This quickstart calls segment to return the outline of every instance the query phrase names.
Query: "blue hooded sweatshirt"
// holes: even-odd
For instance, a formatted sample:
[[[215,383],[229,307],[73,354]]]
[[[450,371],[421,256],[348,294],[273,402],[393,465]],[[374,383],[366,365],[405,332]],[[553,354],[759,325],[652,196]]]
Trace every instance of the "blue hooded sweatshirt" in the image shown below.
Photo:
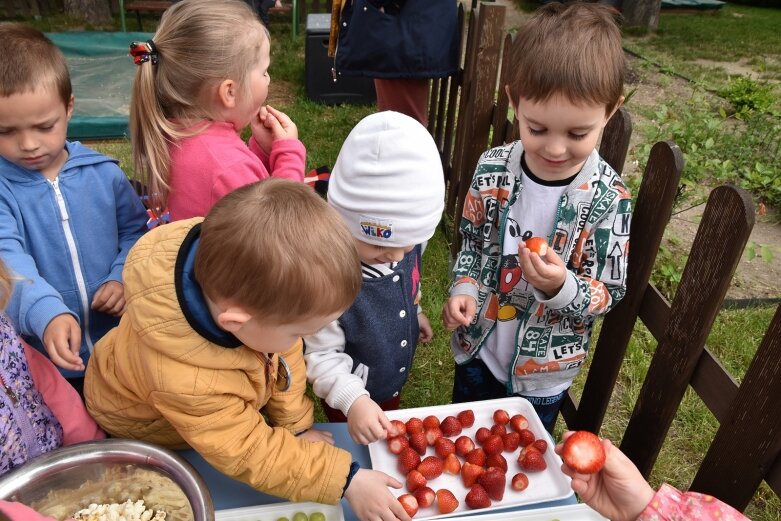
[[[75,142],[65,142],[69,157],[56,180],[50,183],[40,172],[25,169],[0,157],[0,255],[17,279],[7,311],[19,333],[34,346],[46,354],[41,341],[48,323],[57,315],[69,313],[76,317],[82,329],[81,357],[86,365],[95,343],[109,330],[118,324],[119,318],[89,309],[95,293],[106,281],[122,281],[122,270],[128,252],[145,230],[148,216],[142,203],[116,161]],[[83,376],[81,372],[61,370],[66,377]]]

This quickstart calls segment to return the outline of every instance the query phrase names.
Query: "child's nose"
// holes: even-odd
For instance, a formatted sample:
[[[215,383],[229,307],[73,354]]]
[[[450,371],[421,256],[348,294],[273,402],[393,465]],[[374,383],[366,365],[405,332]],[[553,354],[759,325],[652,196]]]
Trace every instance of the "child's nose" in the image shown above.
[[[20,135],[20,145],[21,150],[26,151],[30,151],[34,150],[38,148],[38,140],[31,134],[33,133],[25,132]]]
[[[388,250],[386,254],[387,259],[392,262],[399,262],[403,259],[404,253],[403,248],[398,248],[396,249]]]
[[[553,158],[564,155],[566,151],[566,147],[561,140],[551,140],[546,143],[546,153]]]

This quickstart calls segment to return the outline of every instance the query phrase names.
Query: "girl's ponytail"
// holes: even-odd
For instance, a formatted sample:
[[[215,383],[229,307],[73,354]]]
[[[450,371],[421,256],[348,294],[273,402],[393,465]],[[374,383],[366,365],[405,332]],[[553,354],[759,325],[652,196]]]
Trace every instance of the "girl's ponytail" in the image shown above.
[[[171,156],[169,147],[181,139],[195,134],[206,127],[197,123],[214,120],[213,107],[208,105],[207,88],[216,86],[229,77],[244,87],[248,73],[260,58],[262,44],[267,37],[266,30],[248,4],[241,0],[184,0],[175,3],[163,14],[157,31],[149,42],[131,44],[131,52],[138,67],[132,90],[129,121],[135,171],[136,175],[145,185],[154,207],[166,207],[170,185]]]

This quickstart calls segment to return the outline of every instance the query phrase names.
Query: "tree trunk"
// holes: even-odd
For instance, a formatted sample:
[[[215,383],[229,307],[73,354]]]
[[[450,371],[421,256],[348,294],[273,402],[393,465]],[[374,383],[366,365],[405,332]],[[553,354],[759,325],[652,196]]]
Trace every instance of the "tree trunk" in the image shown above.
[[[109,8],[109,4],[107,0],[64,0],[64,9],[66,14],[75,18],[81,19],[92,25],[99,26],[111,23],[111,13]]]
[[[651,31],[655,31],[658,27],[659,15],[661,7],[661,0],[624,0],[622,4],[622,11],[626,26],[631,27],[646,28]]]

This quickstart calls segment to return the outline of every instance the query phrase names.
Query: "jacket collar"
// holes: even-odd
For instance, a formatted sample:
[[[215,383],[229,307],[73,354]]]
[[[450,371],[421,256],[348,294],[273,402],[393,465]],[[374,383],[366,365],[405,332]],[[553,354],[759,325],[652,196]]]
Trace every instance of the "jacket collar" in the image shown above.
[[[199,245],[201,224],[199,223],[190,230],[179,249],[177,256],[174,276],[177,299],[185,318],[194,331],[210,342],[228,348],[236,348],[243,345],[235,336],[219,327],[212,317],[200,286],[195,277],[194,268],[195,254]]]
[[[62,168],[60,174],[66,174],[71,169],[103,163],[113,163],[118,164],[116,160],[108,157],[82,145],[80,142],[70,142],[66,141],[65,146],[68,153],[68,158]],[[4,178],[12,182],[23,183],[42,183],[46,182],[46,178],[38,170],[29,170],[13,163],[0,156],[0,170]]]

